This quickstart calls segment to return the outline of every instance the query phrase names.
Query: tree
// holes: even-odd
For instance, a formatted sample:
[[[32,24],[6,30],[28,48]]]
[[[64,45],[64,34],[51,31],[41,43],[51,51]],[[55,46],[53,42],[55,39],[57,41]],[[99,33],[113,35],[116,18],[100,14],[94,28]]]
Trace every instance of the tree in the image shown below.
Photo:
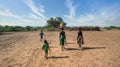
[[[0,35],[1,35],[3,31],[4,33],[4,27],[0,25]]]
[[[51,18],[48,20],[47,21],[47,27],[55,27],[56,28],[57,27],[58,28],[61,22],[62,23],[63,23],[65,27],[66,25],[66,24],[61,17],[57,17],[55,18]]]
[[[33,29],[34,28],[30,26],[26,26],[26,30],[28,31],[32,31]]]

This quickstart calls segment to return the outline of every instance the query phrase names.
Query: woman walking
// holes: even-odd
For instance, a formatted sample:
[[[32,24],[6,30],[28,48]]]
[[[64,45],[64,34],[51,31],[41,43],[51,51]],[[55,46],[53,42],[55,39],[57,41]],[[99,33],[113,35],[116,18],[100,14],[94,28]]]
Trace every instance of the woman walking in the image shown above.
[[[81,44],[82,46],[84,44],[84,40],[83,35],[80,27],[79,29],[77,39],[77,43],[79,46],[81,50],[82,48]]]
[[[65,46],[66,36],[63,28],[61,28],[61,32],[59,33],[59,37],[61,48],[62,52],[63,50],[64,48],[65,50],[64,44]]]

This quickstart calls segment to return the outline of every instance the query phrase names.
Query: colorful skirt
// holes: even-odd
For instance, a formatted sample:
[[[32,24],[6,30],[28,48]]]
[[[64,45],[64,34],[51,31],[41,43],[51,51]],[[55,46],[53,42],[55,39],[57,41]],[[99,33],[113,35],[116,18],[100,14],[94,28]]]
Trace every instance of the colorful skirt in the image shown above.
[[[65,40],[65,38],[60,38],[60,45],[63,46],[64,46]]]

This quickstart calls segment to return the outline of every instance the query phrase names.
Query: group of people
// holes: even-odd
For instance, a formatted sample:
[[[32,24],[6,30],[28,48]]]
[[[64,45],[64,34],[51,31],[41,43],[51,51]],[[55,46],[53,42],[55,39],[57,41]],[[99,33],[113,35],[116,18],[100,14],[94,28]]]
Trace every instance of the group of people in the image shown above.
[[[64,29],[65,28],[61,28],[61,30],[59,34],[59,40],[61,47],[62,52],[64,49],[65,51],[65,47],[64,47],[66,44],[66,35]],[[78,44],[80,49],[82,50],[82,49],[81,45],[84,44],[83,34],[82,33],[81,28],[79,28],[77,38],[77,44]],[[42,50],[44,50],[46,59],[48,58],[48,50],[50,50],[49,43],[48,44],[47,40],[44,40],[44,43],[42,47]],[[44,34],[42,30],[39,35],[40,35],[40,41],[42,41],[43,39]]]

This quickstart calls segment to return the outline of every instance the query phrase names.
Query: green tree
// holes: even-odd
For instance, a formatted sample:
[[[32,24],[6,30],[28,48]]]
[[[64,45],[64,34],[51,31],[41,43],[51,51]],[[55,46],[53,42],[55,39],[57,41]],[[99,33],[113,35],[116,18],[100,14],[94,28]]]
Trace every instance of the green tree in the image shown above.
[[[57,17],[55,18],[51,18],[48,20],[47,21],[47,27],[55,27],[56,28],[57,27],[58,28],[61,22],[62,23],[63,23],[65,27],[66,25],[66,24],[61,17]]]
[[[26,26],[26,30],[29,31],[33,31],[33,27],[29,26]]]

